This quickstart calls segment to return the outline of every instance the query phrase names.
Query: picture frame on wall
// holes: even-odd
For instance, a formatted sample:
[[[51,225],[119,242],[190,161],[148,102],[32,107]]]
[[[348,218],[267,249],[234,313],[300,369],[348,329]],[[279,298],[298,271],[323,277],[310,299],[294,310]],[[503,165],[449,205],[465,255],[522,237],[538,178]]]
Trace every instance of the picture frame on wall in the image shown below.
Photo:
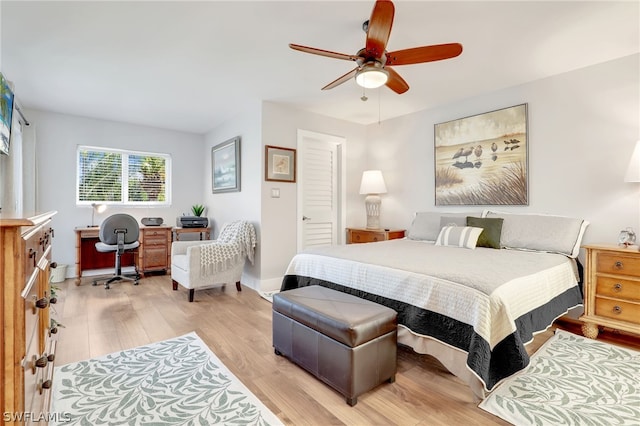
[[[265,145],[265,181],[288,182],[296,182],[296,149]]]
[[[501,109],[437,124],[434,127],[434,140],[435,206],[466,205],[529,205],[528,186],[528,130],[527,103]]]
[[[0,74],[0,150],[1,153],[9,156],[12,119],[14,104],[14,94],[4,76],[1,72]]]
[[[241,186],[241,166],[240,143],[240,136],[228,140],[213,147],[211,151],[212,171],[212,193],[240,192]]]

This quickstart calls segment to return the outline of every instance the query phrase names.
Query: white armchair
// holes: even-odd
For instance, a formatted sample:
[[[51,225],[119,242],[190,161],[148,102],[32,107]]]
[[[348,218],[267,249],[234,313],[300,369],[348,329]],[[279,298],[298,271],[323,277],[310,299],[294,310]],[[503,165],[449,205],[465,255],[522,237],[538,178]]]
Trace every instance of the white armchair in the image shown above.
[[[217,240],[209,241],[177,241],[172,243],[171,254],[171,274],[173,290],[178,290],[178,283],[189,290],[189,302],[193,302],[195,289],[203,289],[235,282],[237,291],[241,291],[241,278],[246,258],[253,264],[256,241],[256,235],[253,225],[245,221],[236,221],[224,225]]]

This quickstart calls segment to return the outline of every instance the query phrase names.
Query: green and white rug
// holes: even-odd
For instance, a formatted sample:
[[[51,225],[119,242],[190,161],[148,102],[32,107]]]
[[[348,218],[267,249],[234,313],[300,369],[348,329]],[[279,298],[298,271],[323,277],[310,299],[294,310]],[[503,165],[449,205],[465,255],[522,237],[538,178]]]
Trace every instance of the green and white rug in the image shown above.
[[[501,383],[485,400],[480,403],[479,407],[515,425],[640,425],[640,352],[585,338],[559,329],[531,358],[530,364],[526,369]]]
[[[157,425],[282,425],[281,421],[267,408],[234,376],[196,334],[192,333],[179,337],[55,368],[51,412],[59,415],[60,425],[102,425],[106,424]]]

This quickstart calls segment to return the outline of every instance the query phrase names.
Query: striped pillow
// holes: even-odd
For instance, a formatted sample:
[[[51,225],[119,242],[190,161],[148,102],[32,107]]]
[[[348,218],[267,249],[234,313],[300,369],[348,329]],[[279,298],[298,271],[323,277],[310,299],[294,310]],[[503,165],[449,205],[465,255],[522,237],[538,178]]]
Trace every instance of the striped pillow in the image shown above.
[[[435,245],[448,246],[454,246],[472,249],[475,249],[479,237],[483,230],[483,228],[464,226],[444,226],[441,230],[437,238]]]

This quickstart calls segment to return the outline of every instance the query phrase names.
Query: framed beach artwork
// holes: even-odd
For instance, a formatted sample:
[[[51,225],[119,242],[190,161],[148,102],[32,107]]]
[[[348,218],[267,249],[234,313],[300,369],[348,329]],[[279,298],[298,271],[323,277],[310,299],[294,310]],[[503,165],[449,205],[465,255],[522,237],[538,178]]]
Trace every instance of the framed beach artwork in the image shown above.
[[[240,174],[241,170],[240,155],[240,137],[235,137],[213,147],[211,152],[212,170],[212,193],[240,192]]]
[[[265,145],[265,181],[291,182],[296,182],[296,150],[294,149]]]
[[[528,205],[528,145],[527,122],[527,103],[498,110],[437,124],[434,129],[435,189],[435,204],[439,206],[460,205]]]
[[[8,83],[5,79],[2,73],[0,73],[0,149],[0,153],[9,155],[12,118],[14,99],[14,95]]]

